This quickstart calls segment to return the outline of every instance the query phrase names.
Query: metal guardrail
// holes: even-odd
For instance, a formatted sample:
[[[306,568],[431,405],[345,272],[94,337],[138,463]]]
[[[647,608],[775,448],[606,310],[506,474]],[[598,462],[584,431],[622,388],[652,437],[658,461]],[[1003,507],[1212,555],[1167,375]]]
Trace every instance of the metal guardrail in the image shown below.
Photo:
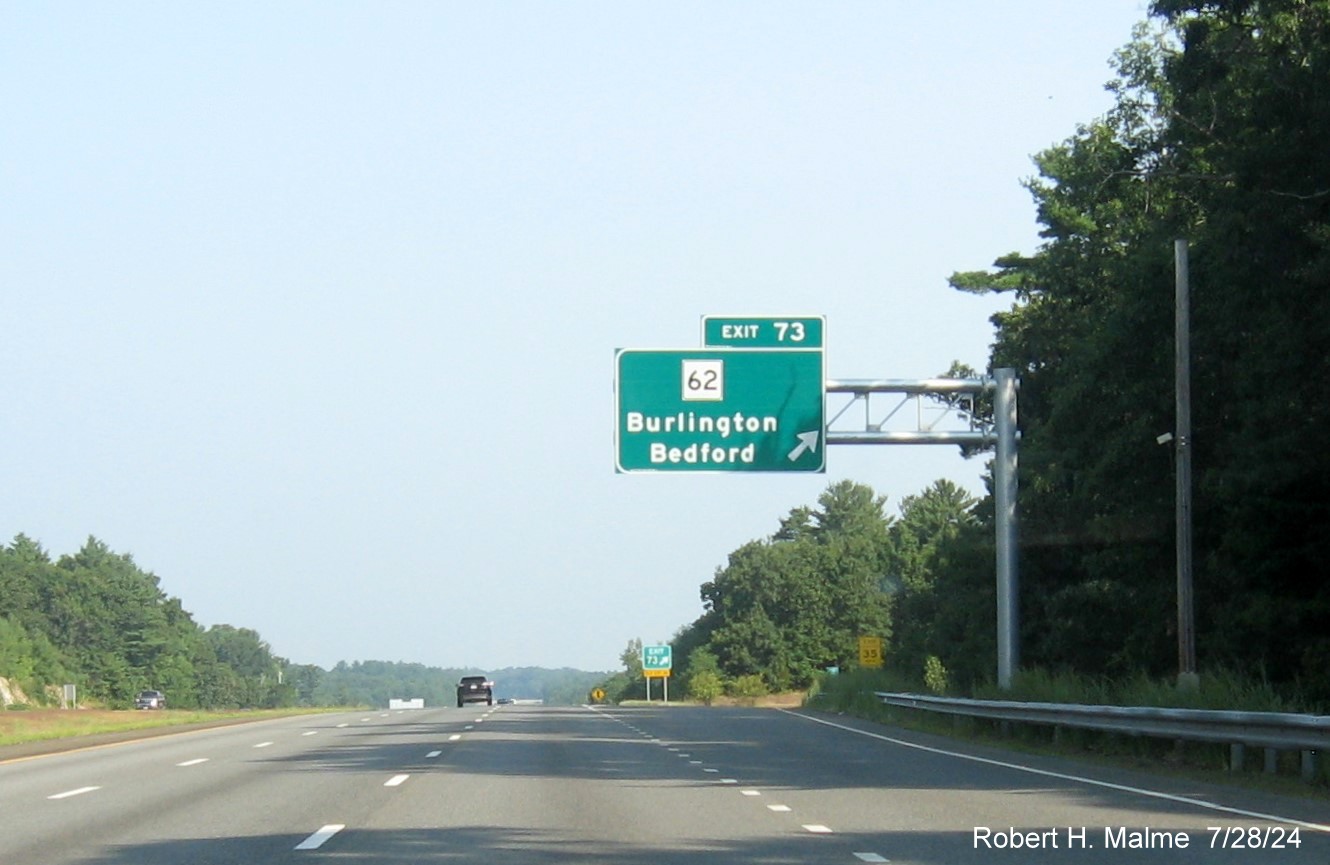
[[[1110,706],[980,700],[903,693],[873,692],[883,704],[947,714],[1050,726],[1089,729],[1133,736],[1142,736],[1303,752],[1303,776],[1314,774],[1316,753],[1330,749],[1330,716],[1283,713]]]

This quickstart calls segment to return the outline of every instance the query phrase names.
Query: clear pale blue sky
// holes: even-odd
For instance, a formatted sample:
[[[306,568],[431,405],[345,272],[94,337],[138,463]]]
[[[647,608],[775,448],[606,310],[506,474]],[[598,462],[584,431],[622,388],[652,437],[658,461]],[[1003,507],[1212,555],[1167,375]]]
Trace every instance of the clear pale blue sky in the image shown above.
[[[826,475],[617,476],[613,470],[613,349],[696,345],[703,313],[825,313],[830,377],[930,377],[958,360],[984,368],[998,301],[951,292],[945,277],[1039,244],[1032,203],[1019,181],[1034,174],[1030,157],[1108,109],[1109,58],[1147,13],[1139,0],[916,3],[60,3],[0,2],[0,542],[25,532],[55,555],[75,552],[90,533],[137,560],[202,623],[256,628],[280,656],[328,667],[340,660],[389,659],[440,665],[615,667],[628,640],[662,641],[702,613],[697,590],[740,544],[772,533],[783,515],[843,477],[868,483],[895,504],[944,476],[979,492],[982,465],[946,448],[832,448]]]

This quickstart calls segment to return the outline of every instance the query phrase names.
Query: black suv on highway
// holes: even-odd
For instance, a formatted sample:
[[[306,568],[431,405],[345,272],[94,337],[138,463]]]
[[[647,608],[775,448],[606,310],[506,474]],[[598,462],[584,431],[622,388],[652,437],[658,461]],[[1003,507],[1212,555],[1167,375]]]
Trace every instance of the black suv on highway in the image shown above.
[[[134,704],[136,709],[145,709],[149,710],[158,709],[164,709],[166,705],[166,700],[165,696],[161,691],[155,690],[146,690],[138,693],[135,699]]]
[[[493,683],[484,676],[480,676],[466,676],[462,677],[457,687],[457,707],[461,708],[468,703],[484,702],[488,705],[493,705]]]

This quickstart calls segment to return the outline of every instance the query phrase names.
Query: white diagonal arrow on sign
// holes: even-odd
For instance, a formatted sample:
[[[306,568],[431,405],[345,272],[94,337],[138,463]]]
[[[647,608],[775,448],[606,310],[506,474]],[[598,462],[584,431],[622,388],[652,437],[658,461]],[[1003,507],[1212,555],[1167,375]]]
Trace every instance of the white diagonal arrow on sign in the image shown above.
[[[789,453],[788,457],[790,461],[795,461],[806,451],[816,452],[820,434],[817,430],[797,434],[800,443]]]

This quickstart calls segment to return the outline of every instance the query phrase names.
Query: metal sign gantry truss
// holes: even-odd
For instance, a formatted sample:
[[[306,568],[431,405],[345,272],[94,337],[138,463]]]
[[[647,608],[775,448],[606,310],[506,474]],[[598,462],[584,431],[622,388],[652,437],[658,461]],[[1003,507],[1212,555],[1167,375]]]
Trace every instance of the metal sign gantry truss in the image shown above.
[[[1014,670],[1019,667],[1018,571],[1016,510],[1017,480],[1017,380],[1014,369],[996,369],[993,376],[975,379],[854,379],[828,380],[825,385],[826,394],[851,394],[851,400],[834,414],[828,406],[826,444],[866,445],[938,444],[977,447],[996,445],[994,465],[998,652],[997,675],[999,687],[1009,689]],[[860,402],[863,422],[858,429],[833,429]],[[987,422],[975,406],[981,394],[993,393],[993,419]],[[881,394],[893,395],[885,409],[878,399],[876,421],[872,396]],[[893,420],[899,426],[912,415],[913,429],[886,429]]]
[[[980,394],[994,387],[990,379],[936,379],[916,380],[894,379],[858,379],[828,380],[824,388],[827,393],[850,394],[851,400],[833,414],[828,406],[827,442],[838,444],[941,444],[983,446],[995,444],[996,440],[993,424],[983,419],[976,410],[976,402]],[[842,428],[859,416],[856,407],[862,407],[861,422],[853,429]],[[905,429],[888,429],[888,425],[910,427]],[[874,395],[891,397],[874,400]],[[949,428],[963,424],[963,429]]]

